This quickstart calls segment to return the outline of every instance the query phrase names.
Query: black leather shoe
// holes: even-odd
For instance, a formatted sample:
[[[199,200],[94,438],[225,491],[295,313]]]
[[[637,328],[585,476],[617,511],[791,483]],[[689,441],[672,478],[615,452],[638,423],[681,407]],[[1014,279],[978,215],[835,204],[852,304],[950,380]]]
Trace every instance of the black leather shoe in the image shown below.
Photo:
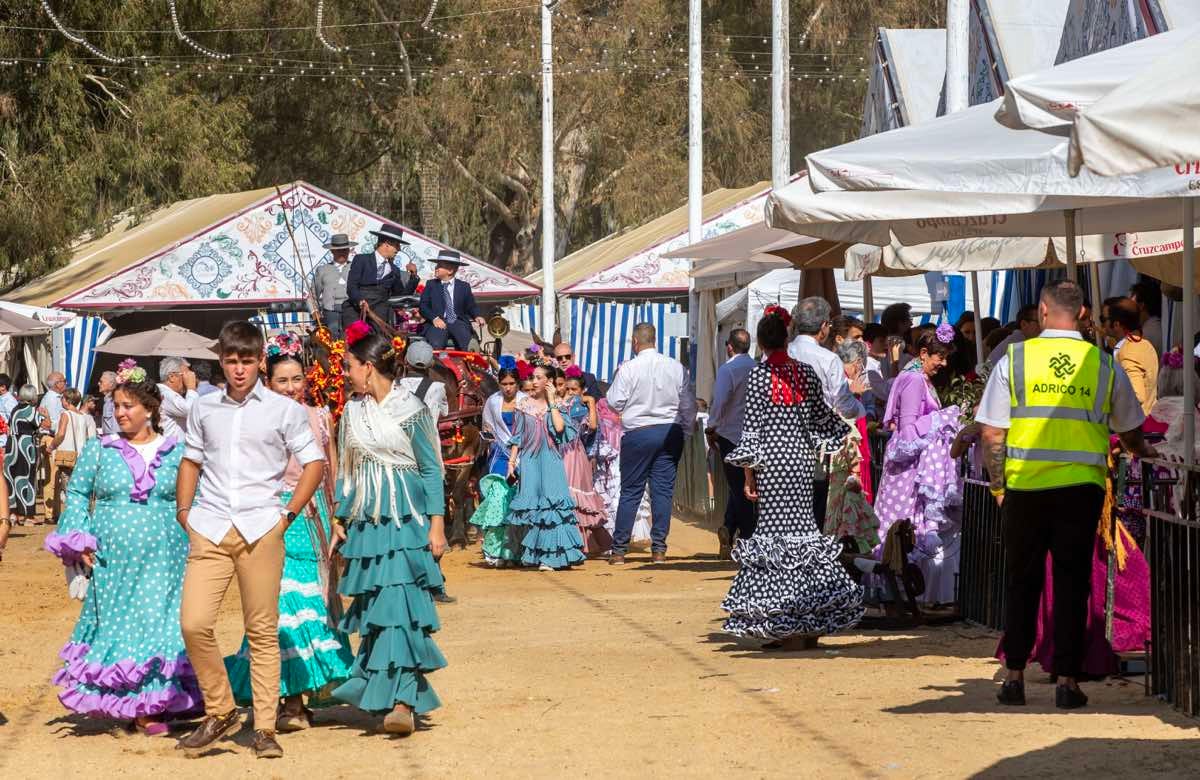
[[[222,716],[208,716],[203,720],[198,728],[179,741],[176,748],[191,752],[201,752],[223,737],[236,732],[240,726],[239,712],[235,709]]]
[[[447,594],[443,591],[439,591],[434,593],[432,597],[434,601],[440,604],[453,604],[457,602],[457,598],[454,597]]]
[[[274,759],[283,757],[283,751],[276,738],[274,732],[259,730],[255,732],[252,748],[256,758]]]
[[[1064,709],[1068,710],[1081,708],[1086,706],[1089,698],[1079,689],[1066,686],[1056,686],[1055,706],[1060,709]]]
[[[1002,684],[1001,688],[997,694],[997,700],[1001,705],[1018,706],[1024,706],[1026,702],[1023,681],[1007,681]]]

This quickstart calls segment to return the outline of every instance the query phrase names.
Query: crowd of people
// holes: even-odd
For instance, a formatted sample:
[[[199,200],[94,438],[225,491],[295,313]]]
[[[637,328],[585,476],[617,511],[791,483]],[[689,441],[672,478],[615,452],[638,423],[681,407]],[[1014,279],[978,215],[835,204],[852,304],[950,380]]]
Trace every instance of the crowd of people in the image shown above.
[[[226,324],[217,342],[219,376],[204,361],[161,359],[156,382],[131,358],[98,379],[99,394],[87,399],[53,373],[42,396],[0,374],[5,458],[0,503],[5,538],[12,523],[37,522],[39,497],[55,526],[44,544],[66,567],[70,596],[84,602],[54,678],[64,707],[84,715],[119,719],[144,736],[167,735],[171,718],[204,716],[178,747],[199,754],[241,726],[237,705],[253,706],[255,755],[282,756],[276,734],[312,727],[311,700],[322,693],[382,717],[385,731],[406,736],[439,701],[426,676],[447,663],[431,636],[440,627],[435,602],[450,602],[438,561],[447,548],[445,473],[437,421],[448,413],[446,390],[429,375],[433,347],[354,321],[344,328],[346,403],[335,410],[314,399],[303,339],[286,333],[267,339],[247,321]],[[1031,657],[1060,678],[1059,707],[1084,706],[1078,680],[1114,671],[1114,651],[1143,645],[1148,629],[1148,581],[1135,500],[1106,492],[1110,446],[1142,458],[1155,454],[1143,437],[1163,434],[1174,421],[1154,417],[1180,360],[1160,359],[1151,294],[1104,300],[1097,327],[1073,282],[1055,282],[1008,329],[996,323],[914,326],[906,304],[889,307],[877,325],[833,314],[826,299],[806,297],[791,312],[768,306],[752,339],[743,328],[730,332],[703,430],[730,490],[718,551],[740,565],[722,605],[727,632],[783,649],[811,648],[817,637],[856,626],[872,602],[886,606],[900,598],[899,584],[925,606],[955,601],[965,473],[988,478],[1005,515],[1009,628],[998,651],[1010,670],[999,697],[1003,704],[1024,703],[1023,670]],[[569,569],[599,556],[623,566],[632,542],[649,542],[651,564],[666,561],[676,472],[699,407],[685,366],[658,352],[655,327],[644,322],[633,329],[631,353],[606,387],[579,367],[567,342],[495,361],[498,390],[483,405],[486,467],[471,523],[482,531],[482,559],[494,568]],[[216,615],[235,576],[246,632],[239,648],[226,657],[215,642]],[[1115,549],[1117,620],[1111,641],[1103,631],[1104,574]],[[886,438],[875,482],[870,441]],[[1105,502],[1127,524],[1098,522]],[[976,365],[976,337],[996,356]],[[1106,350],[1090,344],[1099,326],[1107,338]]]

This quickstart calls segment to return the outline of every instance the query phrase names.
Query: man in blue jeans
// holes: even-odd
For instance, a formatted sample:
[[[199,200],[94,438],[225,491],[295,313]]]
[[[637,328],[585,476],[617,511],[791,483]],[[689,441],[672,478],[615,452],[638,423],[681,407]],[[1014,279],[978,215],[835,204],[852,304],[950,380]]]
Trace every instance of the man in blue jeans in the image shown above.
[[[648,322],[634,327],[631,346],[636,356],[619,369],[606,396],[609,407],[621,415],[623,431],[620,456],[621,494],[618,506],[610,564],[623,565],[640,501],[649,480],[652,515],[652,563],[665,562],[677,468],[686,437],[691,435],[696,415],[696,404],[688,373],[682,364],[657,352],[656,328]]]
[[[718,531],[719,545],[719,557],[724,560],[731,560],[731,551],[736,538],[748,539],[753,534],[756,524],[756,508],[745,495],[745,476],[743,468],[726,463],[725,459],[736,447],[741,440],[746,398],[746,381],[756,362],[749,354],[751,343],[749,332],[741,328],[732,330],[726,343],[727,360],[717,371],[712,394],[712,403],[706,433],[713,448],[719,451],[720,462],[728,484],[729,492],[723,526]]]

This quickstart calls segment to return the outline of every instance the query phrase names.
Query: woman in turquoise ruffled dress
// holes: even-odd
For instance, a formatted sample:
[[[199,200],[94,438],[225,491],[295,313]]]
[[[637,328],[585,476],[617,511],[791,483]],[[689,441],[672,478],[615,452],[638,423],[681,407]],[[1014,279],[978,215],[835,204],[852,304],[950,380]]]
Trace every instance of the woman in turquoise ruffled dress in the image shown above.
[[[58,655],[64,662],[53,679],[64,707],[82,715],[128,721],[130,729],[148,736],[167,736],[169,717],[203,711],[202,697],[193,668],[186,656],[179,618],[184,574],[189,547],[187,534],[176,518],[176,478],[184,444],[162,435],[158,417],[162,398],[156,385],[132,362],[123,363],[113,401],[120,433],[85,443],[67,486],[66,503],[56,530],[45,539],[44,546],[67,565],[71,596],[84,600],[72,637]]]
[[[280,692],[281,700],[275,731],[282,733],[299,731],[312,726],[313,712],[305,706],[304,695],[312,700],[324,687],[346,680],[353,657],[346,635],[336,629],[332,616],[340,615],[340,599],[329,586],[332,535],[329,505],[324,490],[318,490],[305,513],[289,526],[284,536],[285,554],[279,598]],[[325,448],[328,474],[336,467],[336,454],[331,440],[329,411],[306,404],[306,377],[300,358],[303,346],[299,338],[288,333],[267,341],[266,372],[268,386],[273,391],[292,398],[306,408],[314,437]],[[249,643],[244,637],[239,652],[224,659],[236,702],[244,706],[252,704]],[[299,479],[301,467],[293,457],[284,474],[281,501],[287,504]]]
[[[341,622],[341,629],[361,635],[358,650],[349,679],[332,692],[334,697],[371,713],[386,714],[383,725],[386,732],[405,736],[415,729],[415,717],[441,705],[425,676],[447,663],[430,635],[440,628],[432,595],[444,585],[436,560],[445,550],[443,470],[436,424],[424,403],[395,380],[397,362],[403,356],[403,340],[390,341],[376,334],[364,334],[365,324],[360,322],[347,328],[347,375],[358,397],[347,403],[340,425],[340,457],[337,517],[345,522],[344,532],[338,525],[334,535],[346,538],[340,552],[347,562],[338,591],[354,599]]]
[[[482,499],[470,521],[474,525],[484,530],[482,549],[485,562],[498,568],[506,568],[520,559],[520,536],[514,534],[515,528],[508,523],[509,505],[516,491],[507,478],[512,430],[516,418],[515,403],[526,395],[518,389],[520,379],[515,359],[510,356],[501,356],[498,377],[499,390],[487,399],[483,412],[483,428],[493,438],[489,458],[489,472],[479,480],[479,489]]]
[[[510,504],[509,524],[523,529],[521,562],[526,566],[535,566],[544,571],[567,568],[584,562],[583,541],[575,516],[575,503],[571,496],[565,466],[557,448],[573,440],[575,433],[559,408],[555,386],[546,368],[539,366],[534,370],[530,394],[516,403],[513,434],[510,440],[509,476],[517,479],[517,491]]]

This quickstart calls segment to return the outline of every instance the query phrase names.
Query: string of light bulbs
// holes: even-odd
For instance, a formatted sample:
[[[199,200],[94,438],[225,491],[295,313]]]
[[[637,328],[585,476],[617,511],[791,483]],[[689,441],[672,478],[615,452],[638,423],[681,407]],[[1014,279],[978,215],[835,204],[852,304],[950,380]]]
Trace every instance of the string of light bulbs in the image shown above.
[[[316,12],[316,30],[317,36],[321,44],[329,51],[335,53],[342,53],[350,50],[350,46],[336,46],[328,41],[324,33],[324,29],[323,25],[324,19],[324,0],[318,0]]]
[[[41,7],[56,29],[69,40],[83,47],[95,56],[109,63],[116,64],[125,62],[127,58],[110,55],[92,44],[83,36],[72,33],[58,18],[47,0],[40,0]]]
[[[218,52],[212,49],[207,48],[191,38],[184,32],[180,24],[176,4],[176,0],[168,0],[170,14],[174,30],[177,38],[197,52],[212,59],[219,60],[228,60],[233,55],[226,53]]]

